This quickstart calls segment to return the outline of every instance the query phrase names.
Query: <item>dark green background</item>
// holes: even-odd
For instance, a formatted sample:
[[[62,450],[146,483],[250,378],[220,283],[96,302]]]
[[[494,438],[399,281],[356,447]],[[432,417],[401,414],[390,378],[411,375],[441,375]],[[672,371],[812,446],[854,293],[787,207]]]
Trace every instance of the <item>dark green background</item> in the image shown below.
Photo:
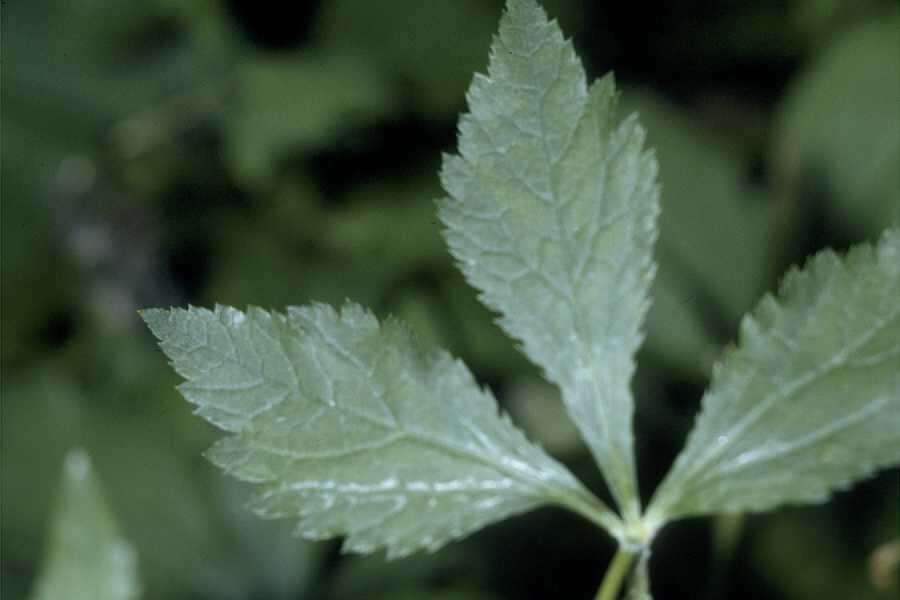
[[[116,516],[138,549],[145,599],[468,599],[591,598],[614,547],[603,534],[575,516],[548,509],[502,523],[433,555],[396,562],[340,556],[334,543],[309,544],[290,538],[290,522],[261,522],[241,508],[247,490],[217,473],[199,454],[216,436],[175,393],[175,376],[134,312],[141,307],[215,303],[272,307],[349,298],[409,321],[419,334],[462,357],[524,427],[603,495],[602,481],[559,407],[558,398],[500,332],[455,270],[444,247],[434,209],[441,152],[454,150],[456,122],[472,72],[483,68],[502,5],[499,0],[333,0],[287,3],[191,1],[12,0],[2,3],[2,517],[2,597],[11,600],[26,596],[40,561],[64,452],[79,444],[90,450]],[[900,4],[886,0],[615,2],[549,0],[544,4],[573,39],[592,77],[613,69],[623,90],[622,111],[639,111],[661,162],[663,210],[654,301],[636,383],[638,454],[645,498],[659,481],[685,438],[713,361],[736,332],[738,319],[788,268],[819,248],[872,240],[900,215]],[[787,508],[766,516],[674,523],[658,539],[651,567],[658,599],[874,599],[894,596],[874,591],[867,572],[868,555],[898,532],[898,475],[891,471],[861,484],[819,508]]]

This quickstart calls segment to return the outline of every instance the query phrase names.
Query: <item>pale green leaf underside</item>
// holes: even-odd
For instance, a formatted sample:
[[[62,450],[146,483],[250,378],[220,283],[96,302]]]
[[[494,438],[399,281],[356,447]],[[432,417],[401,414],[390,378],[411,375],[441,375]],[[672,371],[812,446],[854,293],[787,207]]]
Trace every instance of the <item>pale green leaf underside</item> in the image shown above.
[[[814,257],[804,269],[788,274],[776,299],[768,295],[742,324],[740,344],[716,368],[697,423],[685,447],[651,505],[652,519],[665,520],[677,517],[720,512],[762,511],[786,503],[824,502],[831,491],[845,487],[877,469],[900,463],[900,229],[886,232],[877,246],[857,246],[844,259],[827,250]]]
[[[142,313],[176,370],[187,380],[179,389],[205,419],[234,434],[219,441],[208,453],[211,460],[234,476],[260,485],[251,507],[261,516],[299,518],[298,534],[315,539],[346,535],[345,550],[364,553],[384,546],[391,558],[421,549],[432,550],[496,520],[548,503],[564,504],[589,515],[611,514],[589,495],[563,467],[530,442],[498,410],[491,394],[479,388],[465,367],[445,353],[423,350],[400,323],[390,320],[382,324],[358,305],[348,304],[339,312],[325,305],[288,309],[287,315],[250,308],[246,313],[231,308],[152,310]]]
[[[619,125],[614,119],[615,93],[611,76],[588,87],[581,63],[559,29],[532,0],[511,0],[494,42],[487,76],[476,75],[468,94],[469,111],[459,122],[459,156],[445,156],[441,181],[449,196],[439,204],[448,244],[470,283],[478,289],[485,303],[501,314],[500,325],[523,344],[525,353],[561,388],[566,406],[604,471],[617,500],[635,517],[637,512],[631,421],[634,405],[628,385],[634,369],[633,355],[641,341],[640,325],[646,311],[653,270],[651,255],[658,204],[655,158],[643,148],[644,133],[633,116]]]
[[[59,507],[52,526],[46,563],[34,589],[32,600],[133,600],[139,597],[136,554],[132,546],[122,536],[102,496],[88,455],[78,449],[66,457]]]

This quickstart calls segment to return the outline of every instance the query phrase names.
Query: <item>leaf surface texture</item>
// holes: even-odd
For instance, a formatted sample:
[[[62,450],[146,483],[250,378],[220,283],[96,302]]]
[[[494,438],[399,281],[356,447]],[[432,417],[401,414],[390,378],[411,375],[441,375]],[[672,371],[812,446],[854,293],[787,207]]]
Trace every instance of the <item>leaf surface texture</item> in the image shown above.
[[[339,312],[323,304],[289,309],[285,315],[253,308],[244,313],[233,308],[150,310],[142,314],[177,371],[187,380],[179,389],[205,419],[234,434],[221,440],[207,453],[211,460],[234,476],[260,485],[252,506],[262,516],[299,518],[298,533],[312,540],[346,535],[345,550],[366,553],[385,546],[390,557],[406,555],[418,549],[432,550],[492,522],[546,503],[564,504],[586,513],[608,514],[563,467],[530,442],[499,411],[490,393],[478,387],[465,367],[445,353],[423,349],[400,323],[390,320],[382,324],[358,305],[348,304]]]
[[[483,302],[501,314],[501,327],[522,343],[525,354],[561,387],[567,408],[602,468],[614,494],[629,516],[637,516],[638,504],[634,472],[632,425],[633,400],[628,386],[634,369],[633,355],[642,340],[640,326],[648,306],[648,290],[653,276],[652,250],[658,206],[655,158],[643,148],[644,133],[634,116],[619,124],[614,117],[616,96],[611,76],[588,86],[582,65],[558,27],[533,0],[511,0],[494,42],[487,75],[476,75],[468,93],[469,112],[460,119],[458,155],[445,156],[441,180],[448,195],[439,208],[449,246],[470,283],[480,291]]]
[[[652,519],[662,519],[720,512],[763,511],[785,503],[824,502],[833,490],[841,489],[883,467],[900,463],[900,229],[887,231],[876,246],[861,245],[842,258],[830,251],[819,252],[803,269],[791,272],[784,280],[777,298],[768,295],[742,323],[739,345],[716,368],[695,427],[685,447],[651,505]]]

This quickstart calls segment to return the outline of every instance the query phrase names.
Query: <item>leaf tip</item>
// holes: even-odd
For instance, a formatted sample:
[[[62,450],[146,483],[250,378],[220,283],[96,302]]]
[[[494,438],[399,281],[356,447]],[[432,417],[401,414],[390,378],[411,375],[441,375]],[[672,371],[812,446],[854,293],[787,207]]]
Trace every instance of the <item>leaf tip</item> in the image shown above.
[[[87,451],[79,447],[69,451],[65,458],[64,465],[64,472],[67,479],[74,482],[82,482],[90,476],[92,471],[92,463]]]

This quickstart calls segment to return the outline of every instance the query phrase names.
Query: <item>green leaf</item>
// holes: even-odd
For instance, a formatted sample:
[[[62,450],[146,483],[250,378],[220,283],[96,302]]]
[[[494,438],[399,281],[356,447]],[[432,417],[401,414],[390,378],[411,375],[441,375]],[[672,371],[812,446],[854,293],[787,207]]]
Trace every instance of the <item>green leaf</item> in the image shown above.
[[[103,498],[88,455],[81,449],[69,453],[66,459],[59,505],[50,536],[50,546],[46,565],[36,584],[33,600],[129,600],[139,597],[136,554],[133,547],[121,535],[112,515]]]
[[[780,511],[768,517],[756,527],[744,546],[748,562],[755,565],[761,575],[779,591],[779,597],[789,600],[827,599],[886,600],[893,595],[880,592],[872,585],[867,567],[867,552],[872,549],[874,543],[860,543],[860,540],[887,540],[891,529],[886,523],[896,522],[897,509],[896,478],[884,478],[890,492],[885,494],[884,511],[879,505],[868,505],[867,516],[854,516],[852,528],[843,528],[834,523],[836,518],[834,503],[804,511]],[[796,565],[805,565],[799,570]]]
[[[243,61],[238,68],[238,93],[235,105],[226,122],[226,155],[236,176],[243,182],[257,187],[262,186],[276,174],[279,161],[292,154],[318,148],[340,133],[355,126],[366,125],[391,112],[396,101],[386,82],[363,62],[339,56],[298,54],[279,58],[256,57]]]
[[[628,385],[634,369],[633,355],[642,340],[640,325],[648,306],[648,291],[653,275],[652,249],[658,205],[655,158],[643,148],[644,133],[634,116],[617,125],[614,116],[616,96],[610,75],[588,88],[581,63],[555,23],[532,0],[511,0],[494,43],[487,77],[477,74],[468,93],[469,111],[460,121],[459,156],[445,156],[441,180],[449,196],[439,206],[449,245],[470,283],[481,291],[482,301],[501,314],[500,324],[523,345],[524,351],[562,390],[566,406],[603,469],[615,497],[631,518],[639,511],[634,471],[632,423],[633,401]]]
[[[812,202],[825,207],[834,221],[858,235],[875,237],[888,223],[900,223],[900,178],[897,167],[900,162],[900,120],[897,107],[900,101],[900,10],[890,10],[870,22],[848,32],[831,45],[791,87],[779,116],[776,130],[775,167],[790,189],[800,191],[812,181],[821,182]]]
[[[863,245],[853,249],[844,260],[827,250],[815,256],[803,270],[791,272],[784,280],[777,300],[768,295],[742,323],[740,345],[717,366],[700,415],[687,444],[651,504],[648,520],[652,524],[676,517],[722,512],[763,511],[785,503],[824,502],[832,490],[843,488],[879,468],[900,463],[900,235],[897,229],[886,232],[877,247]]]
[[[122,335],[94,335],[71,341],[62,355],[10,375],[3,383],[0,484],[4,501],[0,514],[0,554],[11,563],[36,564],[45,541],[41,534],[57,495],[58,469],[69,449],[83,446],[92,458],[94,471],[102,475],[103,493],[132,544],[140,549],[140,579],[144,598],[208,597],[220,600],[238,600],[250,597],[280,598],[276,570],[283,563],[295,583],[302,584],[298,577],[317,569],[319,548],[288,557],[281,551],[305,545],[275,523],[257,523],[253,531],[231,516],[239,507],[245,515],[246,486],[215,471],[197,471],[197,455],[213,441],[216,431],[190,413],[189,407],[172,388],[176,378],[156,350],[129,332]],[[265,547],[265,567],[248,557],[258,558],[260,547]],[[197,556],[203,556],[202,568],[197,568]]]
[[[276,521],[262,521],[245,509],[246,486],[233,479],[219,476],[217,483],[221,483],[219,493],[228,522],[232,527],[234,543],[232,547],[239,551],[237,558],[252,578],[244,590],[237,590],[238,585],[232,585],[234,598],[265,598],[269,600],[295,600],[308,592],[320,574],[319,568],[327,548],[298,538]],[[223,598],[210,590],[210,597]]]
[[[345,534],[344,550],[363,553],[385,546],[389,557],[401,557],[419,549],[432,550],[499,519],[548,503],[564,504],[614,528],[615,520],[563,467],[530,442],[498,410],[491,394],[478,388],[467,369],[444,352],[425,351],[396,320],[381,324],[360,306],[348,303],[339,313],[325,305],[289,308],[286,315],[252,308],[245,313],[231,308],[150,310],[142,314],[177,371],[188,380],[179,389],[205,419],[234,435],[221,440],[207,453],[211,460],[234,476],[261,486],[252,504],[258,514],[268,517],[300,517],[299,534],[317,540]]]
[[[369,0],[331,0],[321,5],[321,15],[316,25],[317,42],[329,53],[359,57],[370,63],[369,71],[377,73],[387,81],[403,82],[404,100],[411,101],[414,109],[426,115],[452,115],[457,112],[472,73],[483,67],[494,24],[493,6],[481,0],[455,0],[451,2],[423,2],[419,0],[393,0],[389,2],[373,2]]]

